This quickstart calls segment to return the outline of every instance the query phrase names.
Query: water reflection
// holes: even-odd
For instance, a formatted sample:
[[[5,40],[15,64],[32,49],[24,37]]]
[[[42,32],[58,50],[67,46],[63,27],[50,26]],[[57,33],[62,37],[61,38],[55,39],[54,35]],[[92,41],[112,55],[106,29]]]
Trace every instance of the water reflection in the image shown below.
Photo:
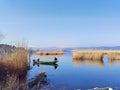
[[[83,60],[77,59],[73,59],[73,64],[76,66],[81,65],[87,63],[91,65],[93,65],[104,66],[104,64],[103,60]]]
[[[89,59],[73,59],[72,61],[75,66],[78,66],[83,64],[87,64],[97,66],[105,66],[107,62],[108,63],[108,64],[112,65],[117,62],[120,62],[120,60],[114,59],[110,59],[109,57],[105,56],[103,58],[98,60],[91,59],[87,60]],[[107,61],[106,63],[106,59]]]
[[[33,66],[35,66],[35,65],[39,67],[42,65],[49,66],[53,66],[55,70],[56,69],[58,68],[58,64],[41,64],[33,63]]]

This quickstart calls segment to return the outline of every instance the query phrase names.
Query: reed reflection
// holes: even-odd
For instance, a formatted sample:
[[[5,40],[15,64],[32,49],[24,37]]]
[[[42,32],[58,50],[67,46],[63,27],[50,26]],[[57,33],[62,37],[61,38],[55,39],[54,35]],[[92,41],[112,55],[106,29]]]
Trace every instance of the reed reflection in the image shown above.
[[[104,66],[104,61],[102,60],[93,60],[81,59],[73,59],[73,63],[76,67],[77,66],[84,64],[87,64],[100,66]]]
[[[120,59],[115,58],[117,59],[114,58],[114,59],[110,57],[106,56],[102,57],[104,58],[98,59],[79,59],[81,58],[77,59],[73,58],[73,60],[72,61],[75,66],[84,65],[82,64],[87,64],[95,66],[102,66],[102,67],[106,65],[105,63],[109,64],[110,66],[115,65],[113,64],[117,62],[118,63],[119,62],[120,64]],[[104,61],[108,60],[108,62],[106,62]]]

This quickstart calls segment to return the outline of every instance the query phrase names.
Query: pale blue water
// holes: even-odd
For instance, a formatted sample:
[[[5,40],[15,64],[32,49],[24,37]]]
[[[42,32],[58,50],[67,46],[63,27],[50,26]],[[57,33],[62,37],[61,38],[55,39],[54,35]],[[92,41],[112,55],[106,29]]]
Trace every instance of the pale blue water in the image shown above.
[[[48,80],[49,80],[49,84],[44,86],[43,85],[43,90],[75,90],[79,89],[82,90],[91,89],[97,87],[111,87],[115,90],[120,90],[120,62],[118,61],[114,61],[110,63],[110,61],[106,56],[103,60],[103,63],[99,62],[90,61],[88,60],[84,60],[84,62],[77,62],[73,61],[72,58],[72,54],[68,52],[69,53],[65,53],[62,57],[58,57],[58,61],[59,60],[57,69],[53,69],[55,68],[52,66],[50,66],[40,65],[40,67],[36,66],[32,66],[32,62],[31,63],[31,65],[32,69],[28,72],[28,79],[29,79],[37,75],[38,75],[39,72],[43,70],[46,72]],[[31,58],[31,62],[33,59],[40,57],[39,58],[42,60],[52,60],[55,58],[51,56],[48,57],[38,56],[33,55]],[[76,66],[75,62],[76,63],[78,64]]]

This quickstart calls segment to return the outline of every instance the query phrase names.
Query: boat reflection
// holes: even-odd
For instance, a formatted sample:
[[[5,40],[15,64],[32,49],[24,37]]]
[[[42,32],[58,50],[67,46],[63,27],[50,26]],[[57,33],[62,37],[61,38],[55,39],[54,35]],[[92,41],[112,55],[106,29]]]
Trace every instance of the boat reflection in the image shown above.
[[[49,66],[53,66],[55,70],[56,69],[58,68],[58,64],[43,64],[33,63],[33,66],[37,66],[40,67],[42,65]]]

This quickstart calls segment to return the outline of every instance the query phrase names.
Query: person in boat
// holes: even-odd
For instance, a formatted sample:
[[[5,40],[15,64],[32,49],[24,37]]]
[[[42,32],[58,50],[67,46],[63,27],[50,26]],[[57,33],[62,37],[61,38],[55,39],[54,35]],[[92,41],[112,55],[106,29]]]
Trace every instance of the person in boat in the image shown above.
[[[41,60],[38,58],[37,61],[38,62]]]
[[[57,61],[58,60],[55,56],[54,60]]]
[[[35,59],[33,59],[33,62],[35,62]]]
[[[38,63],[40,61],[40,58],[38,58],[37,60]],[[40,65],[41,64],[37,63],[38,68]]]
[[[33,59],[33,66],[35,66],[35,59]]]

